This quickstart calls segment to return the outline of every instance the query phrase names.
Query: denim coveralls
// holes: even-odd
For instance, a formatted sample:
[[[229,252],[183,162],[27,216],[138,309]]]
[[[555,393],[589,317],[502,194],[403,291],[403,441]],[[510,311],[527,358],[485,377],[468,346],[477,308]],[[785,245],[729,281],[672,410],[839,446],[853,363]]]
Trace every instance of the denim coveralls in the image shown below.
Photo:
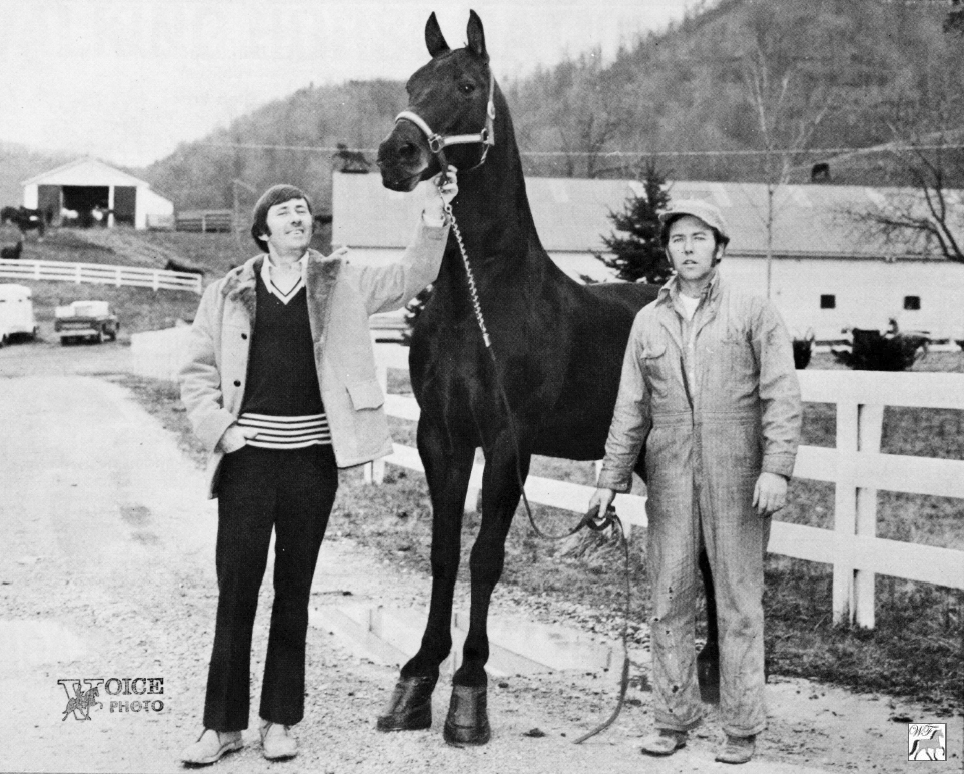
[[[630,488],[631,473],[644,440],[648,498],[648,559],[652,600],[652,636],[655,727],[686,731],[699,723],[702,713],[695,661],[695,607],[698,584],[698,555],[702,532],[714,578],[718,609],[721,662],[721,716],[724,732],[742,737],[758,733],[765,728],[763,637],[763,564],[770,519],[760,517],[752,506],[753,491],[761,470],[789,477],[793,469],[801,428],[801,403],[790,338],[777,312],[767,300],[744,293],[724,281],[717,270],[704,292],[692,321],[687,321],[678,300],[678,284],[674,277],[636,317],[625,354],[618,394],[598,486],[624,492]]]

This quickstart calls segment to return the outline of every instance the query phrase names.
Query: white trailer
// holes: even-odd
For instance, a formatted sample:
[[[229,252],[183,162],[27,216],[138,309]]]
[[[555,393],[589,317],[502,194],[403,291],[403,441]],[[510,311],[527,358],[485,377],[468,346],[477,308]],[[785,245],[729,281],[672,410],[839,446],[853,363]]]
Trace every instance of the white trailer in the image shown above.
[[[31,339],[35,337],[38,331],[38,326],[35,318],[30,288],[17,284],[0,284],[0,346],[4,345],[14,336],[26,337]]]

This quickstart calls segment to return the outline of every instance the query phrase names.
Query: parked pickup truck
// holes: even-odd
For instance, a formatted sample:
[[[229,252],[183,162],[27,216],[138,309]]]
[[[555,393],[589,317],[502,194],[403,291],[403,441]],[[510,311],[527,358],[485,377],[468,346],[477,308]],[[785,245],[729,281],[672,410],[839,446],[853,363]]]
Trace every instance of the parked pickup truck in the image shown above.
[[[87,339],[100,343],[105,339],[115,340],[120,324],[116,315],[111,313],[108,302],[104,301],[75,301],[68,305],[55,307],[54,331],[60,338],[62,346],[72,342]]]

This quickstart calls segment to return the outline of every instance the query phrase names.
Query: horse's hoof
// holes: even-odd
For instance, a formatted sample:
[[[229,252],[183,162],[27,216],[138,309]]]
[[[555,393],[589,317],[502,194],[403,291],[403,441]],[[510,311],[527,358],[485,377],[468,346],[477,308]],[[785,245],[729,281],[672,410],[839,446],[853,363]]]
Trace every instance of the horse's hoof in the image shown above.
[[[443,737],[447,743],[455,745],[482,745],[489,741],[491,733],[487,715],[487,690],[486,686],[478,687],[461,686],[455,685],[453,689],[450,705],[443,732]]]
[[[418,677],[400,678],[396,685],[391,698],[383,714],[377,718],[376,729],[384,732],[429,729],[432,723],[432,711],[431,700],[437,677]]]
[[[717,652],[707,652],[705,649],[697,655],[697,673],[702,701],[709,704],[720,704],[720,664]]]

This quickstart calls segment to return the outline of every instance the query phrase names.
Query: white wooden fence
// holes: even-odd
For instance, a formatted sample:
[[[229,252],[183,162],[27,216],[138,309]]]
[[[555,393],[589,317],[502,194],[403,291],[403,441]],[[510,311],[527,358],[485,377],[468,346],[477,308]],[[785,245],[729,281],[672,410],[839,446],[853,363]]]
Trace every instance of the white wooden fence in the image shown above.
[[[964,499],[964,462],[880,453],[884,405],[964,410],[964,374],[896,373],[815,370],[798,372],[804,401],[836,404],[836,448],[801,446],[793,476],[834,483],[836,488],[833,530],[774,521],[769,546],[770,552],[833,565],[833,620],[850,621],[867,628],[874,628],[874,578],[876,573],[921,581],[956,589],[964,589],[964,551],[891,540],[876,537],[878,489]],[[529,501],[583,513],[593,488],[530,476],[525,484]],[[368,467],[367,480],[380,483],[386,462],[421,471],[422,467],[416,449],[397,445],[393,455]],[[408,370],[407,348],[385,344],[375,346],[380,378],[385,388],[388,368]],[[646,526],[645,498],[618,494],[615,504],[624,524]],[[416,420],[420,412],[413,398],[387,394],[385,408],[393,416]],[[466,508],[474,511],[481,485],[482,465],[474,466]]]
[[[196,274],[126,266],[115,266],[103,264],[7,259],[0,259],[0,277],[27,280],[62,281],[120,286],[146,287],[155,290],[187,290],[200,294],[202,290],[202,277]]]

